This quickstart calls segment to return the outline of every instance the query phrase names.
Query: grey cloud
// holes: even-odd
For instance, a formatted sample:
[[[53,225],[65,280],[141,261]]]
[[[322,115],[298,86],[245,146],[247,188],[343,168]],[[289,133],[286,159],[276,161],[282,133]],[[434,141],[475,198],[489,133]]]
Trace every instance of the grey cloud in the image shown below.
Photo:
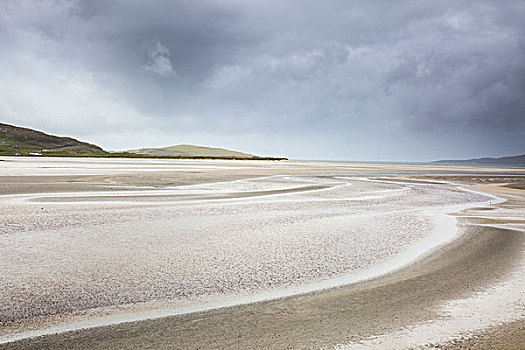
[[[176,76],[176,73],[173,69],[172,64],[170,58],[171,55],[167,47],[158,42],[148,50],[150,60],[149,60],[148,64],[144,66],[145,69],[161,76],[164,77]]]
[[[277,153],[297,158],[387,159],[405,159],[409,160],[523,153],[525,134],[525,23],[525,4],[518,1],[248,1],[101,1],[13,1],[0,2],[0,91],[0,114],[5,121],[93,140],[108,148],[166,145],[182,142],[205,143],[263,154]]]

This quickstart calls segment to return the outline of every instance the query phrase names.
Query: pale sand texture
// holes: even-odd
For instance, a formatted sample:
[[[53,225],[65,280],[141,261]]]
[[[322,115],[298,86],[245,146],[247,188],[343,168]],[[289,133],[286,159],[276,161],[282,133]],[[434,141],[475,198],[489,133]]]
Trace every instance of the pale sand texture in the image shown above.
[[[123,309],[176,307],[179,303],[205,301],[305,284],[367,269],[402,254],[432,231],[436,224],[429,211],[446,208],[451,205],[480,203],[493,199],[459,189],[453,185],[378,176],[386,175],[465,176],[493,181],[524,175],[520,169],[491,169],[365,165],[330,165],[260,162],[158,161],[150,168],[136,161],[98,162],[89,165],[90,176],[48,176],[59,172],[86,173],[82,162],[63,160],[18,164],[10,159],[12,166],[4,169],[5,174],[39,173],[46,176],[27,177],[9,176],[0,188],[7,196],[0,197],[1,207],[0,267],[4,276],[1,315],[4,321],[3,334],[14,334],[28,328],[37,329],[86,315],[106,314],[116,306]],[[316,347],[340,344],[372,335],[388,333],[412,323],[437,318],[439,304],[449,298],[468,295],[499,280],[514,267],[523,254],[523,233],[478,227],[453,244],[410,268],[372,282],[265,303],[75,332],[82,339],[66,345],[72,334],[27,340],[8,346],[91,347],[108,348],[120,341],[124,347],[184,348],[235,347]],[[468,210],[460,222],[496,220],[503,214],[513,216],[513,221],[497,222],[505,228],[519,229],[523,218],[516,217],[523,205],[519,194],[512,194],[515,207],[487,218],[487,212],[506,209],[483,210]],[[124,340],[116,328],[134,335],[132,340]],[[469,249],[453,249],[467,240]],[[407,304],[419,296],[419,308]],[[280,340],[268,336],[276,332],[281,335]],[[203,316],[197,327],[190,322]],[[463,267],[446,277],[456,265]],[[472,269],[464,268],[474,258]],[[286,311],[273,312],[275,305]],[[331,324],[328,329],[315,322]],[[383,294],[377,298],[377,285]],[[487,254],[475,253],[478,248]]]
[[[167,349],[200,349],[223,348],[243,349],[256,348],[264,349],[303,348],[324,348],[351,341],[357,342],[370,336],[403,329],[409,324],[433,320],[440,318],[439,305],[444,300],[465,297],[477,291],[482,291],[507,273],[523,248],[523,235],[489,228],[476,232],[477,240],[473,241],[471,236],[465,236],[454,243],[454,248],[434,255],[435,259],[402,271],[395,276],[391,276],[369,283],[245,306],[111,326],[25,340],[0,346],[4,349],[41,349],[45,348],[94,349],[129,349],[144,348]],[[510,338],[511,345],[520,339]],[[485,266],[479,263],[481,259],[490,266]],[[369,348],[386,348],[380,345]]]
[[[459,349],[463,350],[494,349],[521,350],[524,348],[525,334],[525,319],[522,319],[504,324],[484,330],[468,336],[463,336],[453,340],[441,344],[429,345],[429,347],[446,350]]]

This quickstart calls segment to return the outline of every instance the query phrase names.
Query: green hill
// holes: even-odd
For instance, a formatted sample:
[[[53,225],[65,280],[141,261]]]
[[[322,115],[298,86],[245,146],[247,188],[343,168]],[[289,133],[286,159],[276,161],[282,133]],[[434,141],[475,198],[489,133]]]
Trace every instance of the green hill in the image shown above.
[[[42,132],[26,128],[18,127],[6,124],[0,123],[0,155],[27,155],[31,153],[47,155],[103,155],[108,153],[101,148],[95,145],[79,141],[72,138],[49,135]]]
[[[51,135],[38,131],[6,124],[0,122],[0,156],[5,155],[31,155],[54,156],[79,156],[138,158],[168,158],[185,159],[183,158],[196,159],[208,158],[217,159],[245,159],[268,160],[283,160],[287,158],[265,157],[259,157],[249,154],[219,148],[215,148],[187,145],[180,145],[162,148],[146,148],[124,152],[107,152],[95,145],[84,142],[68,137],[62,137]]]
[[[130,153],[141,154],[158,157],[201,157],[224,158],[258,158],[255,156],[250,154],[224,149],[190,145],[177,145],[161,148],[145,148],[126,151]]]

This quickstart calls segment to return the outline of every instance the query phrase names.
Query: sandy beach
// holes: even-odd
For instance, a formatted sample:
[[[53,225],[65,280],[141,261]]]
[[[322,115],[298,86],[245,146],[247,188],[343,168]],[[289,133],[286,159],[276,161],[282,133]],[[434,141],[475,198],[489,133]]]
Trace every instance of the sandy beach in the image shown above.
[[[6,156],[0,160],[0,308],[0,349],[128,349],[297,348],[378,349],[433,348],[518,349],[524,338],[525,308],[525,191],[519,187],[525,182],[525,169],[519,168],[245,161],[15,158]]]

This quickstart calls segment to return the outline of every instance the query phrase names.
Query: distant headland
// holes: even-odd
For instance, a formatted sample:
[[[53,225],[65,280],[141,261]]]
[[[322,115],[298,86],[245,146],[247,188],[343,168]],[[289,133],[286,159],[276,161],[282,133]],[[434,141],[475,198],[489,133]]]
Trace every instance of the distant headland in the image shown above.
[[[506,166],[525,166],[525,153],[524,155],[510,156],[495,158],[481,158],[461,160],[442,160],[431,162],[433,164],[440,164],[447,165],[445,164],[462,165],[483,165]]]

